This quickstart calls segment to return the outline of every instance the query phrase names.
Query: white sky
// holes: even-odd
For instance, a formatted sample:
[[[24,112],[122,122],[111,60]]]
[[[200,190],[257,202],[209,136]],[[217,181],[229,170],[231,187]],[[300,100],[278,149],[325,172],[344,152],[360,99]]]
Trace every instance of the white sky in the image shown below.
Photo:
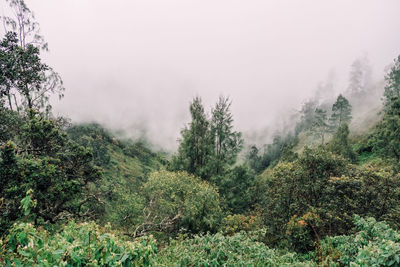
[[[137,135],[140,128],[145,128],[152,141],[168,149],[175,148],[180,129],[189,119],[188,104],[196,94],[202,97],[207,108],[213,105],[220,94],[230,96],[233,101],[234,120],[239,130],[248,132],[260,130],[279,121],[281,112],[299,108],[302,101],[312,95],[318,83],[325,80],[333,72],[336,78],[335,89],[339,92],[345,90],[350,65],[356,58],[367,54],[373,66],[376,78],[383,78],[383,70],[400,52],[400,0],[273,0],[108,0],[25,0],[34,13],[50,46],[50,53],[45,56],[48,63],[62,75],[67,90],[63,100],[53,105],[56,112],[70,117],[75,122],[93,120],[104,123],[113,128],[127,130],[128,135]]]

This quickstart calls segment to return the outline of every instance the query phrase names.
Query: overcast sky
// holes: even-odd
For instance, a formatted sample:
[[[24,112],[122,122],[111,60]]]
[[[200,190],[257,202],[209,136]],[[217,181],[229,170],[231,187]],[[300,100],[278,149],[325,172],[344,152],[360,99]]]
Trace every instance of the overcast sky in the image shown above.
[[[202,96],[206,108],[210,108],[221,94],[228,96],[233,100],[232,108],[237,129],[247,132],[256,131],[277,123],[283,111],[292,111],[299,108],[302,102],[313,94],[319,82],[334,76],[336,92],[344,91],[350,66],[357,57],[368,55],[376,78],[383,78],[383,70],[400,52],[400,0],[273,0],[108,0],[26,0],[27,5],[34,11],[50,48],[50,53],[45,55],[47,62],[62,75],[66,88],[65,98],[60,102],[54,102],[54,108],[57,114],[67,115],[75,122],[94,120],[106,124],[115,129],[124,129],[131,135],[137,135],[143,127],[152,141],[168,149],[174,148],[181,128],[189,119],[188,104],[195,95]]]

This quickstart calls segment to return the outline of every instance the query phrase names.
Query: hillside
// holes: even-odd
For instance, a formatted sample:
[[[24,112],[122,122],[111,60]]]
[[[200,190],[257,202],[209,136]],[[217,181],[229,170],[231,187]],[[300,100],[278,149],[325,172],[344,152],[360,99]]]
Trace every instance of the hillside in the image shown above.
[[[132,216],[130,206],[135,204],[129,203],[129,199],[135,200],[134,196],[140,193],[144,184],[147,180],[149,173],[165,168],[167,161],[164,155],[152,151],[150,147],[142,141],[125,140],[119,139],[106,129],[98,124],[93,123],[89,124],[73,125],[67,129],[68,136],[80,145],[90,148],[93,152],[93,162],[103,170],[103,178],[96,183],[96,188],[92,189],[94,193],[103,196],[105,205],[105,213],[101,218],[102,223],[111,222],[121,225],[126,225],[127,218]]]

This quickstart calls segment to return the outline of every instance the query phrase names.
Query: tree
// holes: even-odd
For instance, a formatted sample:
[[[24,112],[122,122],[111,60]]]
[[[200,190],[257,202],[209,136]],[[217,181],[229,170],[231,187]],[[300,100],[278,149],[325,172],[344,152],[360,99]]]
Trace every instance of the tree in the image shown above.
[[[393,99],[400,99],[400,54],[397,59],[394,60],[394,64],[391,69],[390,71],[385,78],[386,82],[386,84],[384,94],[384,103],[386,107],[390,107],[390,105]]]
[[[351,114],[352,108],[349,102],[345,97],[340,94],[335,102],[332,107],[332,113],[330,119],[330,123],[333,130],[337,129],[341,124],[345,123],[349,124],[351,120]]]
[[[20,200],[24,197],[25,193],[28,189],[33,189],[34,196],[38,201],[38,205],[31,211],[37,220],[48,221],[52,223],[65,216],[83,216],[88,217],[97,215],[89,207],[92,203],[97,201],[97,197],[88,193],[89,187],[101,177],[101,171],[93,165],[91,151],[71,141],[56,121],[47,119],[41,114],[33,112],[29,119],[25,119],[18,130],[20,136],[14,137],[16,142],[10,141],[3,143],[0,147],[0,194],[8,204],[0,206],[1,213],[0,222],[2,229],[6,230],[11,223],[22,216],[18,208]]]
[[[327,118],[326,111],[322,109],[318,108],[315,111],[315,117],[312,126],[311,131],[317,138],[321,138],[321,143],[324,144],[325,134],[327,133],[328,129]]]
[[[181,132],[182,138],[178,150],[178,154],[172,159],[172,168],[175,170],[184,170],[192,174],[194,174],[204,179],[208,179],[207,169],[207,165],[209,162],[209,158],[212,152],[210,127],[210,123],[205,113],[204,108],[199,97],[196,97],[190,105],[191,120],[189,127],[185,127]]]
[[[3,70],[5,79],[3,86],[7,90],[2,90],[7,97],[9,101],[10,108],[12,108],[11,100],[11,88],[15,88],[17,93],[22,97],[23,102],[28,109],[33,108],[36,94],[41,90],[41,86],[45,81],[45,73],[48,69],[47,65],[42,63],[39,54],[39,49],[29,44],[25,49],[19,46],[17,38],[16,33],[8,32],[5,39],[1,42],[1,58],[3,59],[0,64],[7,67]],[[15,104],[17,109],[19,108],[16,96],[14,95]]]
[[[220,192],[224,197],[229,211],[235,214],[244,214],[250,210],[251,198],[251,189],[253,185],[255,175],[244,165],[240,165],[235,167],[229,171],[229,173],[222,178],[222,181],[219,181],[220,186]]]
[[[0,99],[0,145],[7,142],[7,141],[12,140],[19,136],[21,134],[20,130],[24,120],[23,117],[19,116],[18,113],[9,109],[4,107],[4,104],[2,104]]]
[[[206,115],[200,98],[196,97],[190,105],[190,111],[192,120],[188,127],[184,128],[181,133],[182,137],[177,155],[172,159],[172,170],[183,170],[207,180],[213,177],[223,176],[231,165],[235,163],[238,154],[242,148],[243,140],[240,133],[233,130],[233,117],[230,111],[230,107],[231,103],[228,98],[221,97],[212,111],[212,117],[210,121]]]
[[[382,120],[377,126],[375,133],[372,141],[374,150],[384,157],[392,161],[394,167],[398,170],[400,169],[400,109],[400,99],[393,98],[390,107],[386,111]]]
[[[297,123],[296,128],[296,134],[300,133],[301,131],[305,131],[311,129],[313,125],[313,123],[315,116],[315,111],[317,107],[317,102],[312,100],[309,100],[303,104],[301,109],[300,112],[301,117],[299,123]]]
[[[353,100],[359,100],[366,96],[367,90],[370,82],[371,76],[371,68],[368,61],[367,56],[362,58],[357,58],[351,66],[349,81],[349,85],[347,89],[347,95]]]
[[[212,111],[211,127],[210,128],[213,141],[213,153],[212,160],[213,168],[212,172],[214,176],[223,175],[230,166],[235,163],[238,154],[241,150],[243,145],[243,141],[241,133],[233,130],[233,117],[230,111],[231,101],[226,97],[221,96]]]
[[[246,155],[246,159],[249,167],[250,168],[255,172],[258,174],[262,172],[263,168],[262,163],[262,159],[259,155],[259,150],[256,145],[253,145],[249,147],[249,150]]]
[[[286,237],[285,230],[288,223],[294,215],[302,215],[312,211],[323,219],[327,218],[326,214],[330,210],[325,208],[330,202],[325,193],[330,184],[330,178],[333,176],[340,176],[345,173],[349,163],[341,157],[333,154],[321,147],[314,149],[310,149],[306,147],[301,155],[294,162],[281,162],[272,169],[258,177],[255,186],[256,205],[261,213],[262,218],[267,229],[267,242],[272,243],[277,243],[281,239]],[[321,225],[322,229],[326,229],[321,234],[329,234],[329,220],[325,220]]]
[[[10,109],[13,109],[13,105],[18,110],[23,106],[28,109],[32,108],[39,109],[44,108],[49,113],[51,109],[49,99],[52,94],[57,93],[60,99],[62,98],[64,89],[61,77],[49,66],[41,62],[40,55],[40,50],[47,51],[47,44],[44,39],[40,34],[39,27],[31,10],[28,8],[23,0],[7,0],[11,9],[15,15],[15,19],[11,17],[4,16],[2,17],[5,30],[5,36],[1,43],[0,52],[0,64],[1,68],[0,89],[0,97],[7,96]],[[7,28],[11,25],[11,29]]]
[[[331,141],[330,142],[329,147],[332,152],[336,154],[341,155],[346,158],[353,162],[356,160],[356,156],[349,143],[348,137],[349,135],[349,130],[348,125],[345,123],[338,128]]]
[[[151,231],[163,231],[167,232],[179,230],[185,230],[191,232],[200,232],[215,231],[221,219],[222,213],[220,206],[219,194],[216,188],[211,184],[185,172],[177,172],[159,171],[151,174],[148,179],[143,188],[143,192],[145,197],[146,207],[143,212],[143,223],[137,226],[136,231],[136,235],[141,235]]]
[[[8,101],[9,108],[12,110],[13,109],[12,102],[12,98],[11,100],[12,95],[11,90],[15,82],[16,78],[16,70],[15,72],[16,66],[16,51],[18,48],[16,37],[16,34],[9,32],[1,42],[0,45],[0,99],[6,96]]]
[[[17,33],[18,38],[19,42],[19,46],[25,49],[28,44],[32,45],[46,51],[48,50],[48,45],[44,38],[40,33],[40,24],[36,21],[34,13],[29,9],[24,0],[6,0],[11,10],[12,15],[10,16],[5,15],[0,17],[2,19],[4,28],[6,33],[12,31]]]

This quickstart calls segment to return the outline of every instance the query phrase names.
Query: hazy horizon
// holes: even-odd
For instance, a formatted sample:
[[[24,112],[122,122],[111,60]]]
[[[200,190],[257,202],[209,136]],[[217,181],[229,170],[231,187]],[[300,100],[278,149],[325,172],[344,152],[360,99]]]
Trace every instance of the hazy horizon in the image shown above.
[[[400,53],[400,37],[397,33],[400,23],[400,1],[344,1],[281,1],[228,1],[142,0],[138,1],[70,0],[26,0],[27,5],[34,11],[42,33],[49,44],[50,52],[43,55],[46,60],[63,78],[66,87],[65,98],[60,101],[52,101],[55,114],[66,115],[75,122],[96,121],[114,129],[125,130],[128,136],[141,136],[143,128],[151,142],[168,150],[176,148],[180,130],[190,119],[188,106],[194,96],[201,96],[208,111],[217,100],[219,95],[229,96],[233,102],[232,109],[237,129],[248,134],[253,134],[282,123],[281,118],[300,108],[301,102],[313,96],[320,82],[332,82],[336,93],[346,90],[350,66],[356,58],[367,56],[373,68],[373,76],[375,80],[383,79],[385,66],[389,65]]]

